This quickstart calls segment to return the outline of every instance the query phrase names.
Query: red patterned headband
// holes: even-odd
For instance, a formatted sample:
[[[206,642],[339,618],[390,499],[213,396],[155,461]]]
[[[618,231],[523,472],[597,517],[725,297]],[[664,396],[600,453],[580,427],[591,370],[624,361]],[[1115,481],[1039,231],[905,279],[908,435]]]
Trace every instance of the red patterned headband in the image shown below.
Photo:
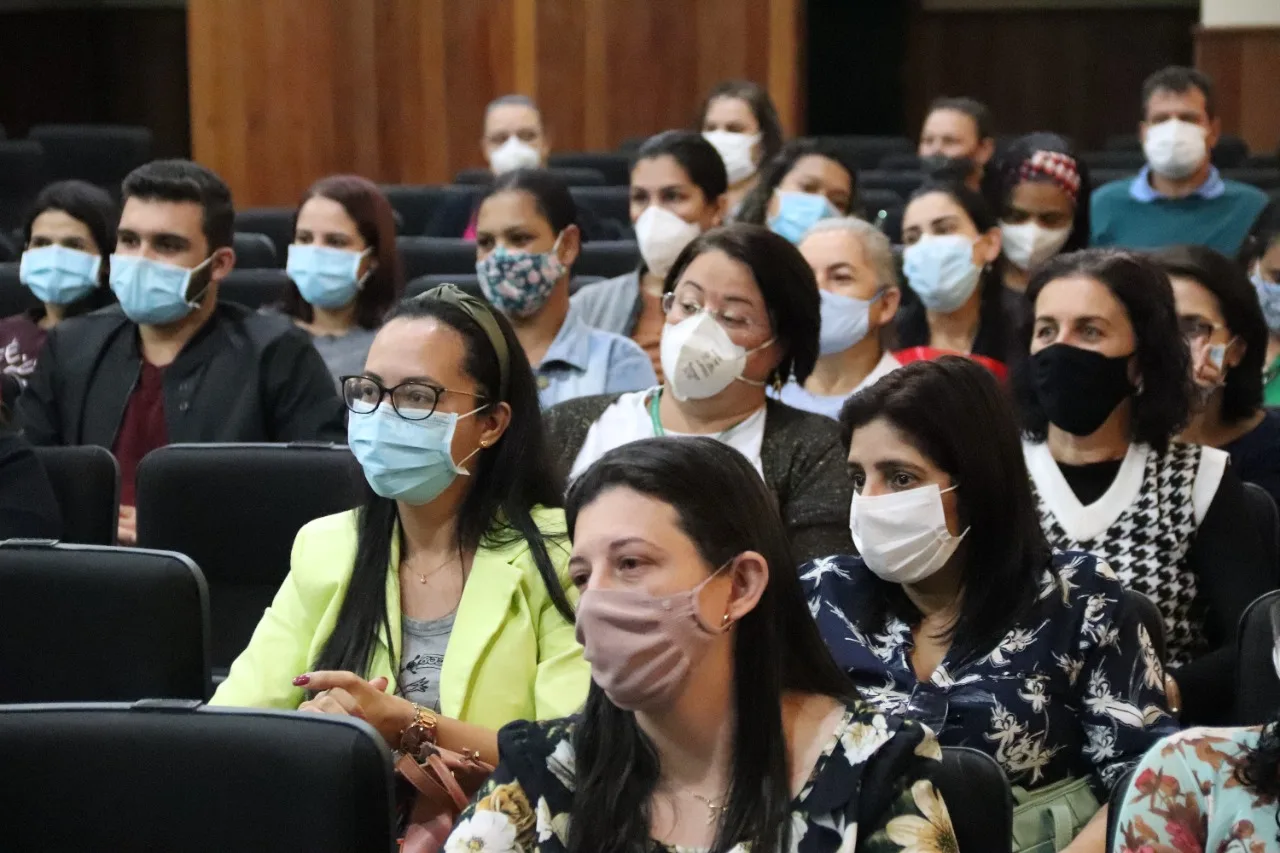
[[[1075,202],[1080,186],[1080,177],[1076,160],[1070,156],[1059,152],[1043,151],[1036,151],[1030,158],[1023,162],[1019,170],[1019,180],[1027,180],[1041,177],[1049,179],[1070,195]]]

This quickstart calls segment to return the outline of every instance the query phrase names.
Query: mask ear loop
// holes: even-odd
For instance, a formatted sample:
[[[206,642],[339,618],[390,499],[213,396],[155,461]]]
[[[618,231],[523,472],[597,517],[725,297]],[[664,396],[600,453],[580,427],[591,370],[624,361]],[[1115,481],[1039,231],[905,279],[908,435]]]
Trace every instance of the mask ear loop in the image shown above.
[[[194,310],[199,309],[212,281],[211,277],[206,281],[203,288],[195,295],[185,300],[188,306]],[[207,265],[211,264],[214,255],[210,254],[207,258],[188,272],[184,285],[189,286],[192,276]]]
[[[376,269],[376,262],[366,270],[363,276],[359,276],[356,283],[357,290],[362,290],[365,286],[368,280]],[[360,253],[356,266],[358,271],[359,265],[365,257],[370,256],[373,250],[372,246]]]
[[[463,476],[470,476],[470,472],[462,466],[483,449],[487,449],[491,444],[488,440],[482,439],[477,447],[465,457],[457,462],[453,463],[457,473]],[[486,408],[488,405],[478,407],[468,412],[458,416],[458,420],[471,415]]]

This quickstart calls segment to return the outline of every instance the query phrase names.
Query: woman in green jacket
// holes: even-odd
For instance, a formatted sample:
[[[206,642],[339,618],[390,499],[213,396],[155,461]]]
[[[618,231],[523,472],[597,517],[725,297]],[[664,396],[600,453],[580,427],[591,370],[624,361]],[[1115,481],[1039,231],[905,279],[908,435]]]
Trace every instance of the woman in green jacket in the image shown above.
[[[574,635],[562,502],[563,484],[542,454],[543,435],[533,374],[508,322],[482,302],[446,284],[402,305],[374,339],[363,374],[341,377],[349,413],[349,444],[372,490],[363,508],[310,522],[296,536],[290,573],[213,703],[356,714],[372,722],[395,748],[402,730],[416,719],[433,721],[439,744],[472,749],[494,760],[497,728],[513,720],[552,718],[574,713],[585,699],[590,674]]]

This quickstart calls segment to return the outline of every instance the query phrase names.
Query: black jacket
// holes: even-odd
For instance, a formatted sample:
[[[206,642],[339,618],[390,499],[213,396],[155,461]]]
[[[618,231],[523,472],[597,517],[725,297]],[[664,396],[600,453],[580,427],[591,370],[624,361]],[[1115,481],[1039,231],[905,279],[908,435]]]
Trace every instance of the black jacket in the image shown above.
[[[164,400],[167,431],[170,443],[345,441],[344,408],[323,361],[306,334],[282,316],[256,313],[234,303],[220,303],[209,319],[164,371]],[[140,374],[142,360],[136,327],[116,305],[59,323],[50,333],[37,365],[16,405],[16,421],[34,445],[97,445],[112,449],[130,396]]]
[[[60,538],[62,534],[62,521],[56,496],[47,474],[27,442],[7,426],[0,425],[0,540],[12,538]]]

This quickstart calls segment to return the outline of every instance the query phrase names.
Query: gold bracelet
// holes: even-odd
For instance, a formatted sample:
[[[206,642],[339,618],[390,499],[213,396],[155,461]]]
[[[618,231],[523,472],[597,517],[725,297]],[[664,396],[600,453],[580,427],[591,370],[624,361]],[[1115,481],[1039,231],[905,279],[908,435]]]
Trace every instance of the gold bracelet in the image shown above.
[[[420,752],[425,745],[435,745],[437,736],[438,716],[431,710],[414,703],[415,717],[405,728],[401,733],[399,740],[400,744],[400,752],[414,757],[415,760],[420,760]]]

